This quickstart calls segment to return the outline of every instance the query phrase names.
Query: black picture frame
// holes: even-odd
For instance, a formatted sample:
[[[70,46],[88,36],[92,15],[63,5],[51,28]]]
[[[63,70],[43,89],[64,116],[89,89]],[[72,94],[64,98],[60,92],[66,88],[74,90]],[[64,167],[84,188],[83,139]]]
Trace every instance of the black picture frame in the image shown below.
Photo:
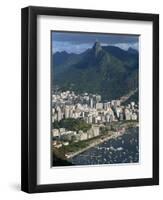
[[[21,76],[22,77],[21,84],[21,153],[21,190],[30,193],[64,191],[73,190],[94,189],[107,188],[124,187],[136,186],[159,185],[159,14],[132,13],[94,10],[70,9],[61,8],[39,7],[31,6],[22,9],[21,16]],[[151,21],[153,24],[153,178],[145,178],[137,179],[104,181],[72,183],[38,185],[37,182],[37,15],[49,15],[79,17],[113,19],[133,20],[144,21]]]

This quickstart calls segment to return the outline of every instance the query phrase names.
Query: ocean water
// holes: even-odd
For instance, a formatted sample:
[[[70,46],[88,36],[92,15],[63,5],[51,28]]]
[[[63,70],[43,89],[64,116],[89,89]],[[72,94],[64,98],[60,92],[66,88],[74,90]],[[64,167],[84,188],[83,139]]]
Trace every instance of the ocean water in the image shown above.
[[[97,146],[93,147],[86,151],[68,160],[73,164],[76,165],[88,165],[107,164],[134,163],[138,163],[139,161],[139,129],[137,128],[129,128],[123,136],[120,136],[115,139],[112,139],[105,142]]]

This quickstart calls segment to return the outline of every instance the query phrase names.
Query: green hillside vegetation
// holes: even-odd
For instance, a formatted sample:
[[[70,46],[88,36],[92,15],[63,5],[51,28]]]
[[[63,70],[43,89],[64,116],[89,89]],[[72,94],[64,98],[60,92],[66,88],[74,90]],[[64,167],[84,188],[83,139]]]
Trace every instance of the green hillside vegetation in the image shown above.
[[[66,128],[68,130],[79,132],[79,130],[82,130],[84,132],[88,131],[91,127],[91,125],[86,123],[83,119],[79,119],[70,118],[66,119],[63,119],[58,122],[59,121],[55,121],[53,124],[53,127],[56,128]]]
[[[109,47],[101,47],[100,43],[96,42],[93,47],[94,48],[89,49],[83,53],[79,54],[69,54],[65,52],[66,56],[66,60],[61,54],[57,53],[53,55],[53,69],[52,74],[53,80],[53,84],[59,85],[63,90],[73,90],[77,93],[87,92],[90,93],[96,93],[101,95],[103,100],[110,100],[118,98],[134,89],[138,88],[138,52],[130,49],[130,51],[125,51],[117,47],[107,46]]]
[[[125,101],[124,105],[126,105],[132,102],[132,101],[136,102],[137,105],[139,101],[138,102],[139,96],[138,91],[133,95],[126,101]]]

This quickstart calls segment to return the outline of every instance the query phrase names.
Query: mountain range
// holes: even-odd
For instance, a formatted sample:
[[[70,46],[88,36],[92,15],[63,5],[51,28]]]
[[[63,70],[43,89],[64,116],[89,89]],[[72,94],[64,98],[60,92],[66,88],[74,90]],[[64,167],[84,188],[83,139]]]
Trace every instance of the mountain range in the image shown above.
[[[95,42],[92,48],[88,49],[82,53],[78,54],[72,53],[68,53],[65,51],[57,52],[52,55],[52,82],[53,86],[57,85],[64,90],[73,90],[77,93],[81,93],[86,92],[96,94],[100,94],[103,100],[109,100],[116,99],[138,88],[138,84],[139,54],[137,50],[130,48],[128,50],[124,50],[118,47],[112,46],[101,46],[100,42]],[[134,100],[138,102],[138,91],[137,94],[134,94]]]

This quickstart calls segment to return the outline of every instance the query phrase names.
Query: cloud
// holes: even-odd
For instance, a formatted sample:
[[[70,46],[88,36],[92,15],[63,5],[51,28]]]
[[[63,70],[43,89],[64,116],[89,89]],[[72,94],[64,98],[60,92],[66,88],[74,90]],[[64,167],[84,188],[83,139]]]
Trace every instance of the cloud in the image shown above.
[[[58,52],[65,51],[69,53],[77,53],[77,54],[81,53],[90,48],[92,48],[93,44],[94,43],[88,43],[74,44],[70,42],[53,41],[52,44],[52,51],[53,53]],[[115,46],[120,48],[124,50],[128,50],[129,47],[130,49],[130,47],[134,49],[138,50],[138,42],[134,43],[116,43],[112,44],[106,43],[101,43],[101,46]]]
[[[80,53],[84,51],[93,46],[94,42],[98,40],[101,44],[103,46],[105,46],[110,45],[119,47],[125,50],[126,50],[130,47],[131,47],[138,50],[138,42],[139,38],[138,35],[129,35],[115,34],[95,33],[90,33],[70,32],[58,32],[54,31],[53,33],[52,31],[52,51],[55,52],[60,51],[65,51],[69,53]]]
[[[55,52],[60,51],[58,52],[65,51],[69,53],[81,53],[88,49],[89,48],[93,47],[91,46],[93,45],[88,43],[78,44],[72,44],[71,42],[67,42],[53,41],[52,44],[52,51]]]
[[[52,40],[54,41],[67,42],[67,41],[72,43],[73,44],[89,43],[93,43],[97,40],[101,42],[102,43],[112,43],[110,44],[119,43],[134,43],[138,41],[138,35],[130,35],[105,33],[97,33],[73,32],[58,32],[54,31],[53,33],[52,31]]]
[[[124,50],[128,50],[128,48],[132,48],[138,50],[138,43],[137,42],[135,43],[120,43],[114,44],[114,46],[118,47]]]

